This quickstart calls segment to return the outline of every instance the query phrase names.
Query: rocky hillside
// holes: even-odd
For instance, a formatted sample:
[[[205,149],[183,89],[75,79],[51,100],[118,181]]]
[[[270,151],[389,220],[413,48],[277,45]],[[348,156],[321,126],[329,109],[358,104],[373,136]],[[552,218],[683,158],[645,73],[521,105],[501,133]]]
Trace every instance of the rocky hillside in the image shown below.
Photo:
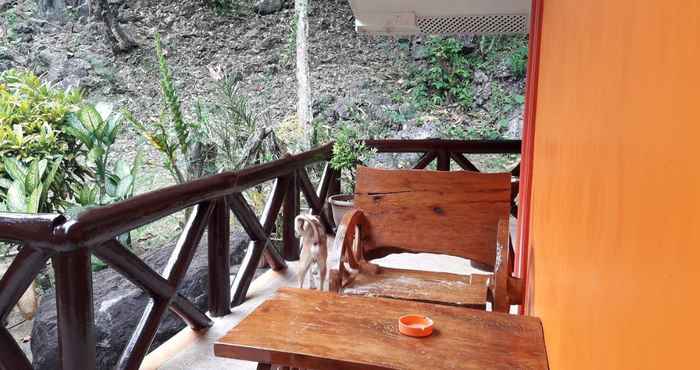
[[[186,114],[193,115],[195,102],[215,101],[217,92],[212,74],[219,70],[240,77],[240,92],[247,96],[252,110],[276,124],[294,121],[296,97],[294,61],[293,0],[258,0],[256,7],[251,0],[110,0],[119,10],[119,19],[123,27],[138,42],[139,48],[115,56],[104,39],[100,24],[77,10],[67,10],[63,22],[43,19],[36,9],[36,0],[0,0],[0,36],[0,71],[10,68],[27,68],[62,86],[82,89],[89,100],[96,102],[110,102],[142,119],[157,118],[162,110],[154,43],[156,35],[160,35]],[[319,124],[331,130],[340,126],[353,125],[365,136],[380,138],[491,138],[520,136],[525,71],[519,71],[527,41],[525,37],[465,37],[457,39],[456,57],[469,67],[459,71],[468,82],[454,93],[467,96],[465,104],[437,98],[420,86],[433,84],[430,41],[419,37],[408,40],[357,34],[352,13],[347,0],[319,0],[310,2],[310,55],[314,114]],[[140,151],[146,155],[146,165],[137,181],[137,193],[171,185],[170,177],[160,166],[160,155],[133,132],[128,131],[118,141],[120,154],[128,159]],[[154,231],[147,231],[137,239],[152,239]],[[171,227],[162,227],[163,235],[171,235]],[[235,4],[233,8],[223,9],[221,4]]]
[[[4,43],[0,49],[0,69],[15,67],[29,68],[60,84],[84,89],[91,100],[114,102],[140,114],[158,115],[160,101],[156,62],[153,49],[155,33],[160,33],[186,107],[196,98],[207,99],[212,92],[211,68],[241,74],[242,91],[250,97],[252,105],[259,111],[267,111],[275,121],[281,121],[295,112],[295,87],[293,59],[292,1],[261,1],[272,4],[258,14],[246,1],[239,1],[241,11],[223,15],[204,0],[163,1],[159,0],[120,0],[120,19],[141,46],[130,53],[114,56],[102,38],[99,25],[76,12],[67,15],[65,24],[42,20],[36,13],[34,0],[1,0],[0,5],[3,22]],[[474,105],[466,110],[446,106],[422,111],[397,97],[404,95],[411,70],[417,67],[424,56],[419,40],[404,42],[392,38],[358,35],[354,29],[354,19],[347,1],[311,1],[310,51],[315,114],[329,124],[353,118],[353,112],[361,112],[367,120],[381,122],[389,126],[383,136],[433,136],[445,133],[437,129],[413,130],[415,126],[446,121],[466,126],[484,124],[478,120],[509,119],[508,129],[500,133],[518,137],[517,123],[521,114],[517,106],[504,112],[489,106],[489,100],[522,95],[522,76],[515,78],[497,63],[492,70],[474,70]],[[472,38],[465,38],[463,43],[467,52],[485,48]],[[496,93],[492,81],[502,81]],[[407,135],[400,132],[409,128]],[[501,114],[498,118],[489,113]]]

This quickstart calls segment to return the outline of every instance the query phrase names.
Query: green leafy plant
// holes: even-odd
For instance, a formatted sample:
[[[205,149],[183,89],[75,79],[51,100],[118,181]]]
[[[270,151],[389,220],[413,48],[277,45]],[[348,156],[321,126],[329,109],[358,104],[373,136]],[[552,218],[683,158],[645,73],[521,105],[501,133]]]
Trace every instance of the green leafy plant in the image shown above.
[[[428,40],[427,48],[428,52],[428,68],[417,70],[415,78],[415,85],[413,89],[414,97],[423,107],[428,106],[440,105],[444,103],[451,104],[456,103],[465,108],[471,107],[473,95],[470,83],[472,72],[471,62],[463,52],[464,47],[461,41],[454,38],[445,38],[433,37]]]
[[[131,165],[121,158],[111,164],[110,157],[112,147],[119,133],[123,127],[123,115],[117,112],[113,112],[111,104],[100,103],[94,106],[85,104],[77,113],[68,114],[69,125],[64,130],[80,140],[88,150],[87,162],[94,174],[94,184],[85,184],[78,189],[76,195],[76,202],[82,206],[102,205],[126,199],[133,195],[136,176],[141,164],[141,157],[138,153]]]
[[[159,120],[146,124],[138,120],[130,112],[125,112],[125,116],[140,133],[145,137],[149,144],[162,153],[164,166],[170,173],[175,181],[180,184],[187,181],[186,170],[182,168],[180,157],[187,161],[190,146],[194,140],[193,129],[197,123],[186,123],[184,117],[179,96],[174,86],[174,80],[163,51],[159,34],[156,34],[155,46],[159,69],[161,91],[164,102],[164,107]]]
[[[55,179],[61,163],[60,159],[55,160],[51,165],[46,159],[40,160],[36,159],[32,161],[29,167],[25,167],[21,162],[14,158],[4,158],[3,163],[5,169],[13,181],[4,178],[0,178],[0,188],[6,189],[5,200],[0,207],[10,212],[27,213],[31,213],[48,212],[52,211],[51,206],[48,201],[49,190]]]
[[[376,149],[367,147],[364,141],[359,136],[356,130],[346,126],[337,131],[335,135],[335,141],[332,150],[332,157],[330,163],[331,167],[336,170],[345,170],[344,173],[349,174],[350,187],[354,189],[355,176],[354,172],[355,168],[358,164],[365,163],[376,154]]]
[[[0,74],[0,157],[13,159],[22,168],[30,167],[32,163],[46,163],[44,167],[58,163],[60,167],[49,184],[44,184],[46,195],[39,209],[43,212],[51,212],[65,210],[69,204],[72,190],[82,183],[89,174],[89,170],[82,165],[79,159],[86,154],[79,140],[63,131],[68,126],[67,115],[71,112],[77,111],[82,98],[79,92],[70,90],[66,91],[56,88],[50,84],[41,82],[39,78],[29,71],[9,70]],[[0,165],[0,178],[6,181],[17,181],[10,172],[4,160]],[[0,198],[6,198],[5,190],[0,187]]]
[[[528,57],[528,50],[527,45],[518,48],[511,54],[508,61],[511,72],[516,78],[521,78],[525,77],[527,71]]]

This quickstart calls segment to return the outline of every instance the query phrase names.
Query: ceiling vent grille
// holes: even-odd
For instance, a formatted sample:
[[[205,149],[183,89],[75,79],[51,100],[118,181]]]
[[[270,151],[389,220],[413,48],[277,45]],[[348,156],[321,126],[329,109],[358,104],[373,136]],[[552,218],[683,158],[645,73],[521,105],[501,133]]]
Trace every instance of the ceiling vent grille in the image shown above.
[[[529,17],[526,15],[479,15],[477,16],[459,16],[447,17],[443,16],[423,17],[417,17],[416,21],[416,25],[420,32],[426,34],[440,35],[467,34],[481,35],[498,34],[516,34],[527,33],[529,28]]]

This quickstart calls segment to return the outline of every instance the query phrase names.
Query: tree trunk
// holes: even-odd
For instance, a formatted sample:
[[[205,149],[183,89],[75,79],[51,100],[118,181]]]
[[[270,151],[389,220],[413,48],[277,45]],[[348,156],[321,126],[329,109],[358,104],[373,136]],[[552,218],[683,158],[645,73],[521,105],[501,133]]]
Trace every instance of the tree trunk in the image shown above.
[[[312,102],[310,81],[309,68],[307,53],[308,47],[307,43],[308,35],[308,0],[295,0],[295,10],[297,19],[296,40],[296,55],[297,69],[296,73],[298,89],[298,100],[297,113],[300,124],[303,126],[308,138],[312,137]],[[305,146],[310,146],[310,140]]]
[[[110,5],[108,0],[90,0],[90,10],[97,20],[103,23],[104,33],[107,40],[115,55],[122,52],[127,52],[132,49],[138,47],[138,45],[121,27],[118,21],[118,15],[116,10]]]

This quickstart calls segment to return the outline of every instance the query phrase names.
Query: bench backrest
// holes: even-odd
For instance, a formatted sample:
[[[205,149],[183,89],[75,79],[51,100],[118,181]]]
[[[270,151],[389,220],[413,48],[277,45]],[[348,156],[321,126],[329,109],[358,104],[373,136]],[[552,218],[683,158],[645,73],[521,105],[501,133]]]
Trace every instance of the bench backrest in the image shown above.
[[[507,173],[490,174],[464,171],[390,170],[358,167],[355,197],[355,206],[365,214],[369,230],[363,230],[364,252],[367,256],[381,256],[397,251],[444,254],[470,259],[493,267],[496,259],[498,225],[500,220],[508,221],[510,208],[511,175]]]

